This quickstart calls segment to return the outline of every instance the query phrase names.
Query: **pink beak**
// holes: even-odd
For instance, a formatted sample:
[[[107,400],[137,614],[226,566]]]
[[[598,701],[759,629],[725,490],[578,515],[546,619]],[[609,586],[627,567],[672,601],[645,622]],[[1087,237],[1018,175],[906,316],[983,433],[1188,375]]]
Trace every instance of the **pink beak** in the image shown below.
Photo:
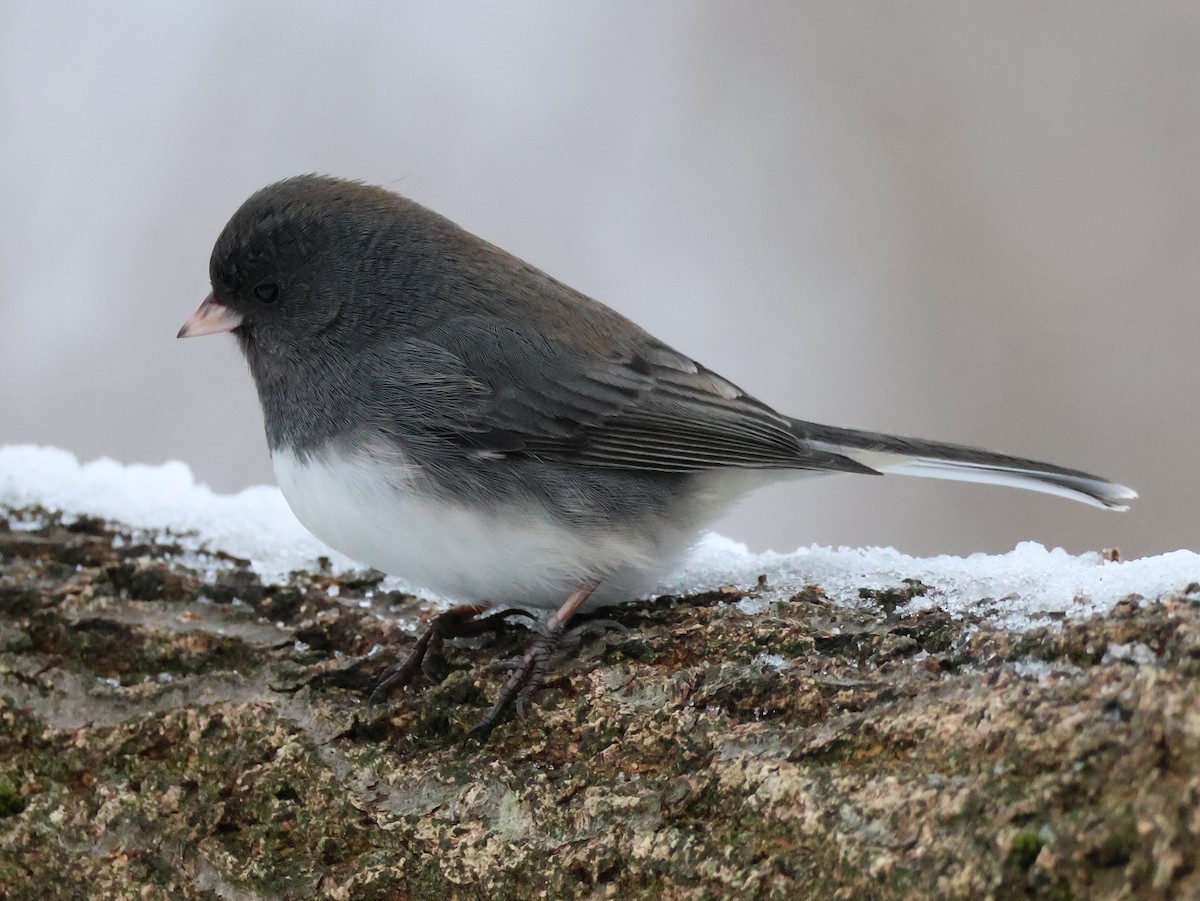
[[[177,334],[177,338],[202,336],[227,332],[238,327],[243,321],[242,315],[219,303],[215,299],[211,292],[199,307],[185,323]]]

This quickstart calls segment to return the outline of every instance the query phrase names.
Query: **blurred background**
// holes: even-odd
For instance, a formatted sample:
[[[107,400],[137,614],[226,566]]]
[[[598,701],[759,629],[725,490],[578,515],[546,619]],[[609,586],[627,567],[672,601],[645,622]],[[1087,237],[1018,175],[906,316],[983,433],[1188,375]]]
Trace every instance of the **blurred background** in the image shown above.
[[[913,479],[832,478],[760,491],[717,527],[757,548],[816,544],[887,545],[918,554],[1006,551],[1025,538],[1078,551],[1118,546],[1127,557],[1200,545],[1200,364],[1200,7],[1194,0],[863,4],[828,2],[317,3],[208,0],[204,2],[0,3],[0,443],[44,443],[133,463],[184,459],[201,480],[224,492],[272,479],[254,388],[231,338],[176,342],[175,332],[207,292],[207,259],[218,231],[247,194],[278,178],[313,170],[363,179],[399,190],[611,306],[781,410],[800,418],[975,444],[1091,470],[1137,488],[1143,496],[1130,513],[1114,514],[1030,493]]]

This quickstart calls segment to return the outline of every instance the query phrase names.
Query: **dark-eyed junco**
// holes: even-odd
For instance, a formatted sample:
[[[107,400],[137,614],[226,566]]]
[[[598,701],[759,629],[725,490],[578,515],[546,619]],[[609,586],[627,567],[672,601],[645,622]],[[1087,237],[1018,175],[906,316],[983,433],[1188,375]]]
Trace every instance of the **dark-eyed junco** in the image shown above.
[[[548,657],[575,612],[644,594],[672,566],[706,524],[752,488],[778,479],[836,473],[899,474],[995,483],[1055,494],[1119,510],[1136,492],[1084,472],[968,447],[814,424],[782,415],[608,308],[413,202],[377,186],[307,174],[266,187],[248,199],[224,228],[210,258],[212,292],[179,332],[180,338],[233,331],[255,377],[278,485],[300,521],[320,539],[354,559],[469,604],[440,616],[406,660],[387,674],[375,697],[412,678],[447,637],[480,632],[497,621],[480,614],[494,604],[554,611],[479,729],[488,731],[512,701],[529,699],[541,683]]]

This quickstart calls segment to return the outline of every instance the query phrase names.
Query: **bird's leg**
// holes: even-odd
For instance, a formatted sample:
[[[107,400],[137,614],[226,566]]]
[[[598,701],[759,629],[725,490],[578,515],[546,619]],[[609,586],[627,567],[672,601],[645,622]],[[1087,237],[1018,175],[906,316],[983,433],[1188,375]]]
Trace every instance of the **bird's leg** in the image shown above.
[[[411,683],[419,668],[430,682],[437,682],[437,665],[443,658],[442,650],[446,639],[451,638],[476,636],[488,631],[499,632],[504,626],[505,618],[514,615],[533,616],[526,611],[510,608],[480,616],[488,608],[484,605],[458,605],[436,616],[405,658],[388,668],[381,676],[369,699],[370,706],[384,701],[393,688]]]
[[[597,587],[593,584],[576,590],[547,622],[502,688],[493,705],[476,726],[471,729],[469,735],[484,739],[497,724],[510,705],[516,702],[519,713],[523,711],[524,704],[531,699],[542,686],[552,658],[561,641],[566,625]]]

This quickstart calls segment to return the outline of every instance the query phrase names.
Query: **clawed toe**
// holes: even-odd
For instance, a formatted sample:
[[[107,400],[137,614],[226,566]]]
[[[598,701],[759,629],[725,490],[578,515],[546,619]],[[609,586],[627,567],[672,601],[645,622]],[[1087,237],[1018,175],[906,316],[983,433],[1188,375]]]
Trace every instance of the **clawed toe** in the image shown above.
[[[444,643],[448,638],[471,637],[487,632],[500,633],[508,616],[519,615],[533,617],[527,611],[511,608],[480,616],[487,608],[480,605],[459,605],[436,616],[405,658],[387,669],[381,676],[368,701],[371,706],[383,703],[394,689],[411,684],[419,671],[430,684],[439,684],[451,670],[444,657]]]
[[[585,638],[606,630],[625,628],[610,620],[592,620],[567,631],[566,625],[593,590],[594,586],[575,591],[539,632],[523,657],[494,664],[490,667],[512,669],[490,710],[467,734],[483,741],[511,707],[516,706],[518,714],[522,714],[544,684],[548,672],[562,660],[577,650]],[[488,632],[499,633],[510,616],[534,617],[528,612],[514,607],[479,616],[487,608],[476,605],[460,605],[436,616],[405,658],[385,671],[368,699],[371,705],[382,703],[395,688],[410,684],[419,671],[429,682],[438,683],[445,677],[447,668],[443,652],[445,641],[450,638],[475,636]]]
[[[526,706],[536,695],[542,686],[563,639],[566,625],[594,589],[593,585],[574,592],[564,604],[549,620],[530,646],[527,652],[505,682],[492,706],[480,721],[469,731],[468,736],[484,740],[500,721],[510,706],[515,706],[519,715],[523,714]]]

